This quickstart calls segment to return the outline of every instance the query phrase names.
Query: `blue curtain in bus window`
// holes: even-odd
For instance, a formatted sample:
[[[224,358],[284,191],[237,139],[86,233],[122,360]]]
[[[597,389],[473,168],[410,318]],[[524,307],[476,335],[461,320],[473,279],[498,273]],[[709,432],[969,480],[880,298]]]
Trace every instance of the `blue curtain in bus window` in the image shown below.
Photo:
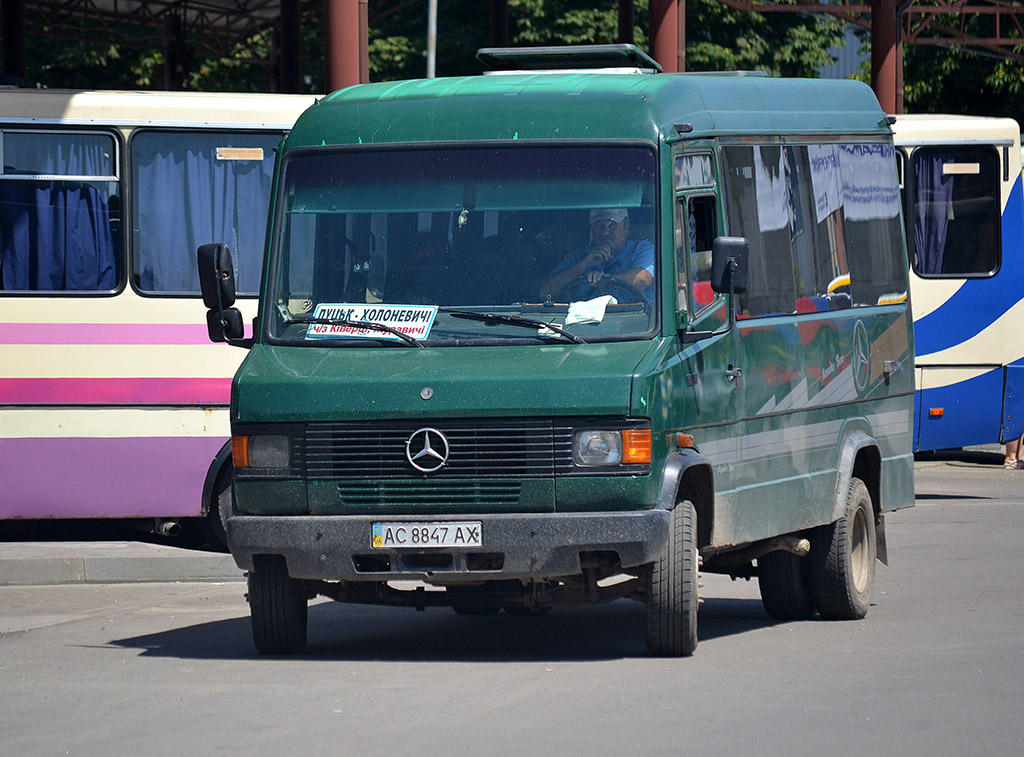
[[[0,271],[0,289],[11,291],[101,291],[114,289],[117,281],[117,247],[112,224],[116,216],[110,208],[116,201],[117,182],[84,180],[39,180],[21,177],[38,175],[109,176],[114,173],[112,138],[103,135],[4,133],[4,173],[0,180],[0,237],[2,244]]]
[[[131,145],[136,227],[134,231],[134,274],[140,290],[152,292],[199,292],[195,250],[203,243],[224,242],[232,248],[238,292],[253,293],[258,291],[273,168],[273,148],[280,138],[280,134],[198,133],[148,131],[137,134]]]
[[[943,164],[952,161],[952,154],[945,151],[920,151],[914,155],[914,165],[916,194],[914,204],[914,238],[916,257],[916,270],[921,274],[937,274],[942,272],[943,263],[953,192],[953,176],[943,174]]]

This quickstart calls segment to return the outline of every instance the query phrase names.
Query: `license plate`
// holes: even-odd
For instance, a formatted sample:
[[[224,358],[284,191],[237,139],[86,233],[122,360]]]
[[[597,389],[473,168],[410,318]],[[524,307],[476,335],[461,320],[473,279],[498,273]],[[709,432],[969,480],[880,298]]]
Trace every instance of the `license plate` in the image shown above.
[[[482,528],[480,522],[385,522],[372,524],[372,548],[409,549],[467,547],[482,547]]]

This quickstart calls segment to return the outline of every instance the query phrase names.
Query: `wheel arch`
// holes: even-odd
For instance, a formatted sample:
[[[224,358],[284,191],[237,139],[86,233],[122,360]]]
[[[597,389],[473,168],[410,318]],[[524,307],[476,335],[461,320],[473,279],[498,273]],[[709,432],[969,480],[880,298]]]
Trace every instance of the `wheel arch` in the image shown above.
[[[668,456],[663,471],[658,504],[659,509],[672,510],[680,500],[689,500],[693,504],[697,521],[697,548],[710,546],[713,532],[714,518],[714,489],[712,468],[709,460],[695,450],[687,448],[672,453]]]
[[[211,512],[211,508],[217,508],[217,481],[222,471],[226,467],[230,468],[232,464],[232,445],[230,439],[221,448],[209,466],[202,491],[201,516],[206,517]]]
[[[839,454],[837,478],[830,522],[834,522],[841,518],[845,510],[847,493],[849,489],[851,479],[855,477],[864,482],[870,496],[876,520],[880,517],[881,507],[881,454],[876,440],[861,430],[854,430],[844,438]]]

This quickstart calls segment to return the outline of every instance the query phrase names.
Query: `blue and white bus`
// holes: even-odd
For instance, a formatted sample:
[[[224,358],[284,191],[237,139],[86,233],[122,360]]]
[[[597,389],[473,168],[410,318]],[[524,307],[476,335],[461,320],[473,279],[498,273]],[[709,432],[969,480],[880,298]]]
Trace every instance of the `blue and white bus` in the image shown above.
[[[906,229],[911,266],[910,287],[916,341],[915,452],[1003,442],[1018,438],[1024,429],[1024,207],[1019,126],[1013,119],[939,115],[900,115],[893,126],[905,204]]]

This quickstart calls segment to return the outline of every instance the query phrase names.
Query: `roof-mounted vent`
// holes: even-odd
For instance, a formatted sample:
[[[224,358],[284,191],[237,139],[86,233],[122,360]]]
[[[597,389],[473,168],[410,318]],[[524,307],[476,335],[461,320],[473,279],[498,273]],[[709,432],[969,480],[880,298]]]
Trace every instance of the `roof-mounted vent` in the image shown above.
[[[600,45],[556,46],[512,48],[485,48],[478,50],[477,57],[491,72],[530,71],[624,70],[632,72],[661,73],[663,69],[656,61],[633,44],[610,44]]]

